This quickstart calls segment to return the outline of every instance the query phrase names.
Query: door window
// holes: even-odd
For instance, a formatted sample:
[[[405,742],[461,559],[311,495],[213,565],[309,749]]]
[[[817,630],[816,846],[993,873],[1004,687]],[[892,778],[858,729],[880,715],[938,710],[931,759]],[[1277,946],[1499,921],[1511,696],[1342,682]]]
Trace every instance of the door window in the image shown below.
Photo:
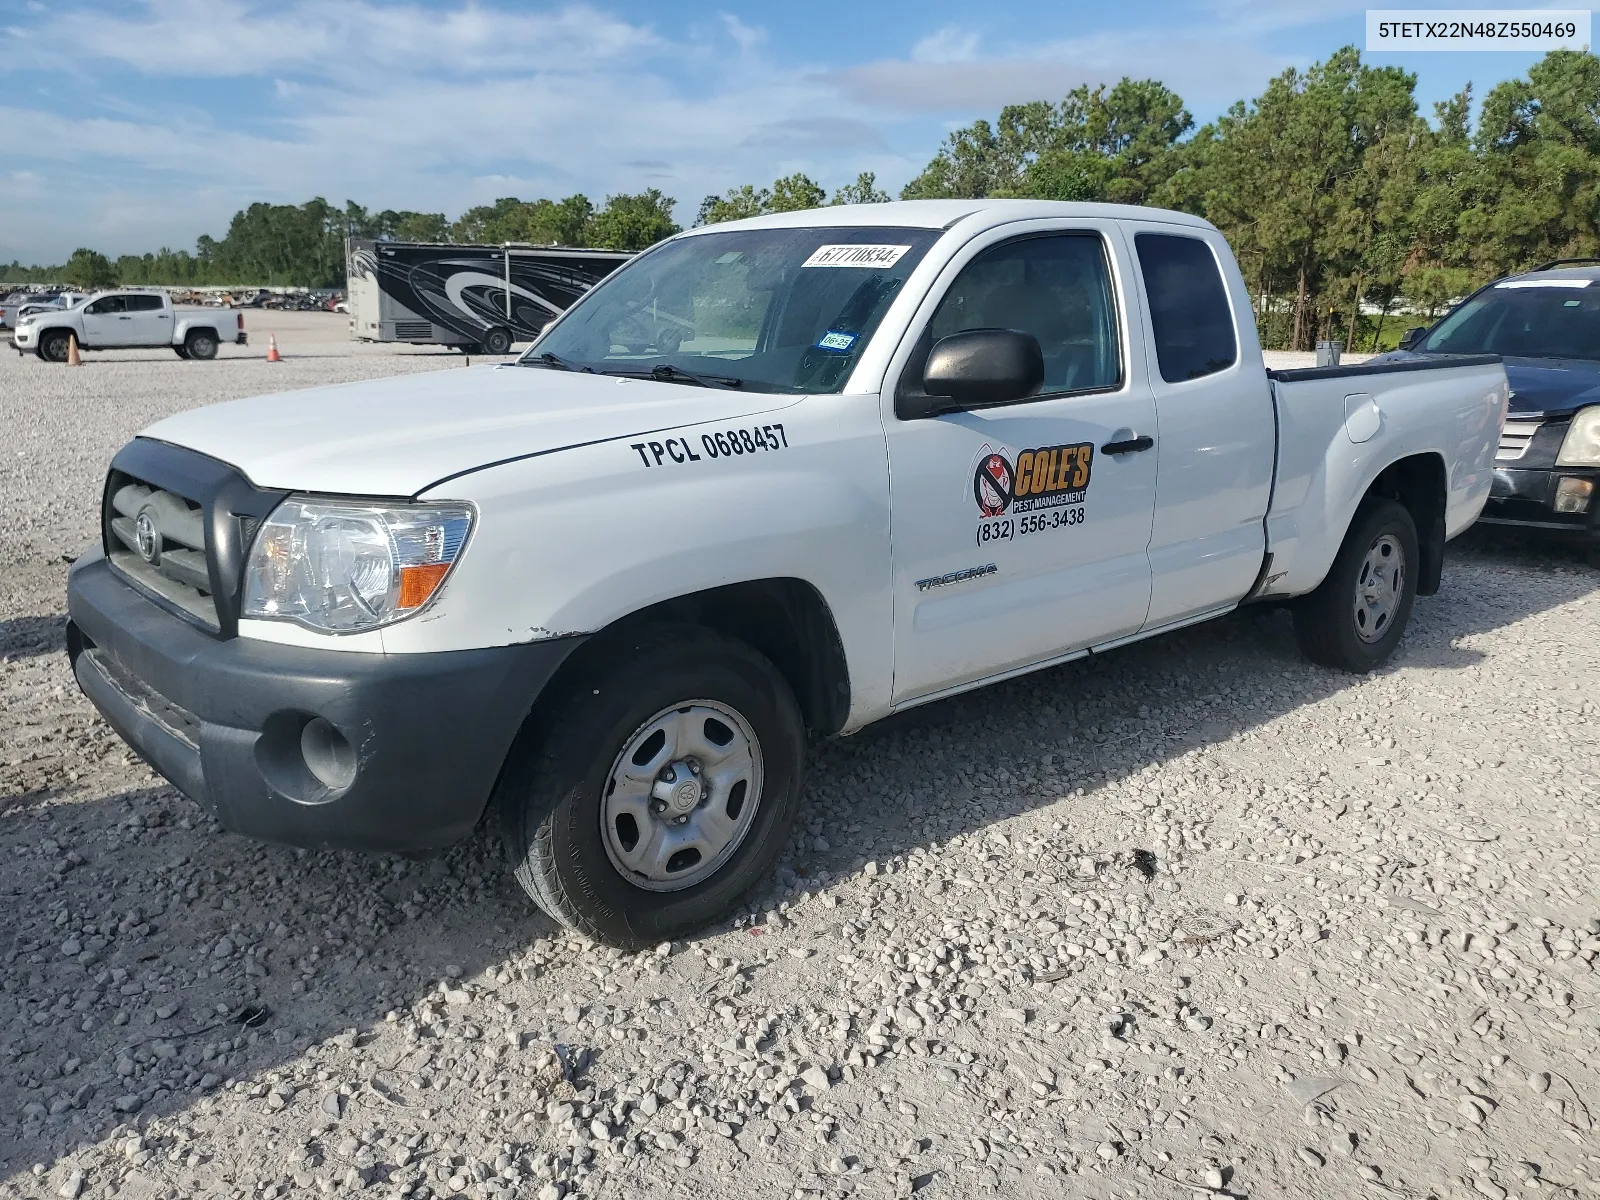
[[[1196,238],[1164,234],[1138,233],[1135,240],[1151,315],[1161,379],[1173,383],[1200,378],[1231,366],[1237,359],[1237,342],[1227,293],[1211,246]]]
[[[118,314],[126,311],[125,303],[127,298],[122,296],[110,296],[96,301],[86,309],[87,314],[96,315]]]
[[[934,343],[950,334],[977,329],[1008,329],[1031,334],[1040,342],[1046,371],[1039,396],[1112,389],[1121,385],[1122,363],[1113,290],[1103,240],[1093,233],[1028,237],[990,247],[964,267],[939,304],[903,377],[908,388],[919,390],[923,367]]]

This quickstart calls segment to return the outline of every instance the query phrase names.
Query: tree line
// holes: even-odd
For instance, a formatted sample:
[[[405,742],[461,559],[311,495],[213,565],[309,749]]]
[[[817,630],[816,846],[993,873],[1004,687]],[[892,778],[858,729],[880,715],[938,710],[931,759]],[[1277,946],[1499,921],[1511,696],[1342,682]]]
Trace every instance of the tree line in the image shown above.
[[[1230,240],[1255,299],[1266,345],[1308,349],[1318,337],[1342,336],[1350,346],[1379,342],[1388,313],[1405,304],[1435,313],[1482,281],[1547,260],[1600,255],[1600,58],[1587,52],[1552,51],[1520,78],[1493,87],[1473,120],[1471,84],[1423,118],[1415,96],[1416,76],[1395,66],[1369,67],[1348,46],[1305,70],[1286,69],[1254,100],[1237,102],[1218,120],[1197,128],[1181,97],[1158,81],[1124,79],[1113,86],[1078,87],[1059,100],[1011,105],[950,134],[925,169],[900,192],[902,198],[1010,197],[1145,204],[1197,213],[1216,224]],[[336,286],[342,283],[345,236],[448,242],[522,242],[638,250],[678,231],[672,198],[653,190],[611,196],[599,208],[583,195],[526,201],[511,196],[466,211],[452,223],[442,213],[372,212],[352,202],[340,209],[319,198],[300,206],[256,204],[238,213],[221,241],[202,236],[194,252],[168,250],[110,261],[84,248],[64,267],[0,269],[6,278],[174,284],[251,283]],[[829,196],[805,174],[791,174],[766,187],[745,185],[702,200],[695,218],[702,225],[772,212],[890,199],[869,173]]]

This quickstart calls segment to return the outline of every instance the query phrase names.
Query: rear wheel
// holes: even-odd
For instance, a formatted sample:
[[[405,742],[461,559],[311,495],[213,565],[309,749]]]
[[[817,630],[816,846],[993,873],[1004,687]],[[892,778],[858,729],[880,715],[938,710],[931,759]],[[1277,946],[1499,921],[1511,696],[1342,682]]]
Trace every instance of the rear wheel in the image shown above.
[[[1305,656],[1318,664],[1358,673],[1366,673],[1389,659],[1403,634],[1413,607],[1419,572],[1419,554],[1416,528],[1409,510],[1393,500],[1375,500],[1361,507],[1324,583],[1297,603],[1293,614],[1297,638]]]
[[[753,885],[768,875],[793,826],[800,802],[805,730],[792,690],[770,662],[749,646],[696,626],[657,626],[620,641],[577,679],[546,728],[529,730],[505,776],[500,799],[507,845],[518,880],[545,912],[585,936],[622,948],[637,949],[696,930],[724,916]]]
[[[512,347],[512,337],[509,331],[503,328],[496,327],[488,330],[484,337],[482,344],[483,352],[495,355],[501,355],[509,353]]]
[[[215,334],[208,330],[195,330],[188,334],[183,345],[187,358],[202,360],[210,360],[216,358],[219,343]]]
[[[176,355],[184,360],[189,358],[187,347],[180,345],[172,347]]]
[[[63,330],[51,330],[40,335],[38,346],[38,354],[40,358],[50,362],[63,363],[67,361],[71,337],[70,332]]]

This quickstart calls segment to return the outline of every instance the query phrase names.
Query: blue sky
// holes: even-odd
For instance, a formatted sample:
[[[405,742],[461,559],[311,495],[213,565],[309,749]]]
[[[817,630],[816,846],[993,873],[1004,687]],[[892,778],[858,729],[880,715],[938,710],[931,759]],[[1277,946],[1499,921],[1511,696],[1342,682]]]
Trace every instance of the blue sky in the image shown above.
[[[679,199],[678,219],[689,222],[702,195],[800,170],[832,188],[870,170],[893,191],[921,170],[948,130],[1017,100],[1056,99],[1078,83],[1153,76],[1180,92],[1199,123],[1260,92],[1271,75],[1364,39],[1364,4],[1335,0],[1200,0],[1196,3],[927,0],[820,5],[621,0],[578,3],[478,0],[8,0],[0,23],[0,261],[59,261],[81,244],[115,255],[222,235],[233,212],[252,200],[355,199],[372,207],[458,212],[501,196],[603,195],[652,185]],[[1494,82],[1523,73],[1536,56],[1515,53],[1371,55],[1417,72],[1423,112],[1471,79],[1480,98]]]

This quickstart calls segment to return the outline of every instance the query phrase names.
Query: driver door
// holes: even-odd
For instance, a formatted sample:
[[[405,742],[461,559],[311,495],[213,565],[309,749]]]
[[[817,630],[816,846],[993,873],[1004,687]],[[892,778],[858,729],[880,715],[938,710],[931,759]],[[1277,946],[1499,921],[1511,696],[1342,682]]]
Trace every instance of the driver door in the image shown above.
[[[130,344],[133,319],[126,311],[126,296],[107,296],[95,301],[85,309],[82,319],[84,346],[93,348],[121,346]]]
[[[899,389],[920,388],[923,365],[935,340],[967,329],[1004,328],[1030,333],[1040,340],[1046,375],[1040,393],[1007,405],[913,419],[886,414],[891,486],[894,610],[894,702],[899,705],[1036,665],[1136,632],[1145,621],[1151,594],[1150,542],[1156,493],[1155,405],[1135,352],[1144,334],[1137,308],[1119,304],[1133,265],[1114,222],[1034,223],[1023,237],[1014,225],[988,235],[953,260],[911,329],[915,341],[897,376]]]

